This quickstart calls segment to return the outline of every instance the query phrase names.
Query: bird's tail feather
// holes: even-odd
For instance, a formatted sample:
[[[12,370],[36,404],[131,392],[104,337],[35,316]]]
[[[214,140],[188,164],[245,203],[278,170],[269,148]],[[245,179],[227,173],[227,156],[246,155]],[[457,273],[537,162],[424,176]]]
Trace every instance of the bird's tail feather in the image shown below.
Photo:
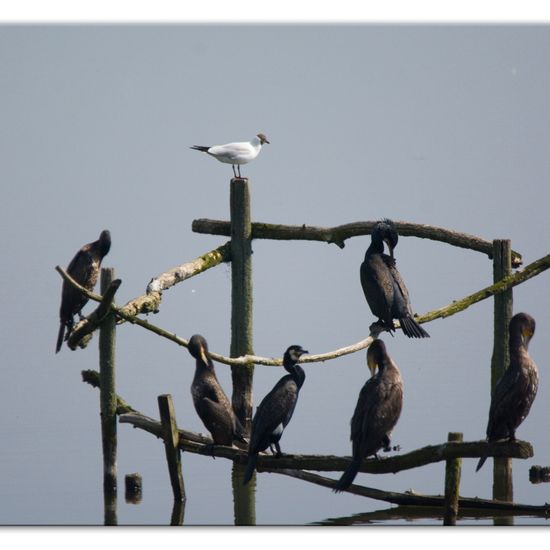
[[[480,458],[476,467],[476,472],[479,471],[485,462],[487,458],[487,456],[484,456]]]
[[[406,317],[399,319],[400,324],[405,335],[410,338],[425,338],[431,336],[411,317]]]
[[[248,461],[244,476],[243,485],[247,485],[250,480],[255,470],[258,456],[257,454],[253,454],[248,456]]]
[[[203,152],[207,152],[210,148],[210,147],[194,145],[189,148]]]
[[[353,460],[344,472],[340,479],[336,484],[333,490],[335,492],[340,492],[346,489],[351,485],[355,478],[359,470],[362,461]]]
[[[56,347],[56,352],[57,354],[60,350],[62,346],[63,341],[65,332],[65,325],[64,323],[60,323],[60,327],[59,329]]]

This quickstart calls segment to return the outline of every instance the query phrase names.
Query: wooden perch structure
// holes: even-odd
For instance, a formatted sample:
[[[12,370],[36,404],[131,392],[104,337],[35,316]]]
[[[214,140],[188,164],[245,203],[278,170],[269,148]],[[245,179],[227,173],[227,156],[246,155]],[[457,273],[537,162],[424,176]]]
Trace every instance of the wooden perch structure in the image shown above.
[[[403,493],[385,491],[373,488],[352,484],[345,492],[378,500],[389,502],[397,505],[431,507],[442,508],[445,502],[445,497],[441,495],[424,495],[411,491]],[[469,509],[504,511],[519,514],[527,514],[546,515],[550,514],[550,504],[545,504],[541,506],[474,498],[459,497],[458,502],[460,510]],[[287,469],[266,470],[266,472],[288,476],[321,486],[333,489],[338,481],[312,473]]]
[[[360,471],[365,473],[378,474],[396,473],[401,471],[419,467],[453,458],[478,458],[482,456],[497,457],[506,457],[526,459],[533,456],[532,446],[527,442],[519,441],[513,442],[505,442],[489,443],[485,441],[463,442],[447,442],[442,444],[429,446],[407,453],[379,459],[367,459],[363,461]],[[321,471],[344,471],[351,462],[351,457],[341,457],[330,455],[294,455],[286,454],[278,458],[272,455],[262,454],[258,457],[257,471],[277,469],[301,469]],[[136,412],[120,415],[119,423],[127,423],[160,437],[162,436],[161,422]],[[180,429],[180,448],[185,451],[201,454],[205,446],[213,442],[210,437]],[[246,451],[237,448],[215,445],[212,456],[229,459],[244,464],[247,459]]]
[[[550,268],[550,253],[526,266],[522,269],[492,285],[443,307],[416,317],[417,322],[424,323],[440,318],[448,317],[464,310],[478,302],[505,291],[524,282]],[[369,346],[376,335],[372,334],[365,339],[357,343],[329,352],[304,356],[300,359],[299,363],[311,363],[327,361],[365,349]],[[111,310],[117,315],[132,323],[140,326],[174,342],[180,346],[187,347],[189,341],[126,312],[124,308],[119,308],[111,304]],[[229,365],[245,365],[251,363],[267,366],[282,366],[282,358],[269,358],[253,355],[248,355],[235,358],[228,357],[210,351],[209,356],[215,361]],[[91,299],[97,301],[102,301],[102,297],[88,291],[71,278],[63,269],[57,265],[56,269],[62,277]],[[74,330],[80,329],[80,324],[88,322],[86,318],[77,325]],[[398,321],[394,326],[399,327]]]
[[[295,240],[305,240],[318,241],[335,244],[344,249],[346,239],[357,236],[369,235],[377,221],[368,221],[366,222],[355,222],[328,228],[304,225],[287,225],[252,222],[252,239]],[[493,253],[492,242],[469,234],[458,232],[435,226],[398,221],[394,221],[400,236],[411,236],[439,241],[458,247],[469,249],[483,253],[492,258]],[[192,222],[192,230],[197,233],[230,236],[230,222],[226,221],[205,219],[197,219]],[[512,251],[512,262],[514,267],[519,267],[522,263],[521,254]]]
[[[191,261],[175,267],[159,275],[151,280],[146,289],[146,294],[138,297],[129,302],[120,309],[121,317],[132,316],[134,317],[142,313],[157,313],[159,309],[163,290],[167,290],[176,284],[199,274],[224,262],[230,261],[231,257],[231,251],[230,242],[229,242]]]
[[[490,444],[484,441],[466,443],[452,442],[429,446],[401,455],[394,456],[380,460],[372,459],[364,460],[360,471],[370,473],[392,473],[436,462],[458,457],[501,456],[520,458],[528,458],[534,455],[530,443],[521,441]],[[347,467],[351,458],[347,457],[304,455],[284,455],[280,458],[262,453],[258,459],[258,470],[290,476],[333,489],[337,481],[296,468],[304,468],[322,471],[341,471]],[[388,492],[357,485],[351,485],[347,492],[393,503],[420,506],[444,506],[444,496],[425,496],[411,492],[405,493]],[[136,411],[117,395],[117,411],[120,423],[127,423],[151,433],[159,438],[163,438],[163,427],[161,422],[146,416]],[[517,513],[549,513],[550,505],[536,506],[459,497],[459,507],[501,510],[511,510]],[[202,454],[206,445],[213,443],[210,437],[178,428],[179,448],[185,451]],[[212,456],[226,458],[241,463],[245,463],[248,455],[244,449],[217,445],[212,448]],[[83,371],[83,379],[96,387],[100,375],[94,371]]]
[[[86,345],[90,338],[92,333],[99,328],[110,312],[114,299],[116,293],[121,284],[121,279],[115,279],[109,285],[98,307],[87,317],[83,320],[79,322],[71,332],[67,340],[67,344],[70,349],[74,350],[78,347],[82,347]]]

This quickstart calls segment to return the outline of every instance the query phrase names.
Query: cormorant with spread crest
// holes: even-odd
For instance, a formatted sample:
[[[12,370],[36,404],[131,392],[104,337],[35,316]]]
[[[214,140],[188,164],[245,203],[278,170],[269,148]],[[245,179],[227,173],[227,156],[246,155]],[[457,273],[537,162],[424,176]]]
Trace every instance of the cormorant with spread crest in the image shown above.
[[[367,353],[367,364],[372,376],[364,385],[360,392],[356,406],[351,421],[352,461],[336,484],[334,491],[339,492],[348,488],[356,477],[363,459],[371,455],[375,455],[381,449],[390,450],[390,435],[401,414],[403,398],[403,384],[399,369],[388,354],[384,342],[377,338],[369,347]]]
[[[292,345],[286,351],[283,357],[283,366],[289,374],[282,377],[268,394],[264,398],[258,407],[253,418],[248,453],[248,462],[244,477],[244,485],[250,481],[256,466],[258,454],[270,447],[271,451],[275,449],[277,457],[282,455],[279,442],[285,428],[291,420],[297,401],[300,389],[305,381],[305,372],[297,363],[301,356],[310,352],[297,345]]]
[[[190,338],[187,351],[196,359],[196,370],[191,386],[191,392],[195,408],[204,425],[211,434],[214,445],[232,446],[234,440],[246,443],[243,428],[234,411],[216,376],[213,363],[208,354],[208,345],[206,339],[197,333]],[[213,445],[208,445],[206,451]]]
[[[98,278],[102,260],[109,252],[111,245],[111,238],[109,230],[104,230],[96,241],[84,245],[76,254],[65,271],[79,284],[91,292],[95,286]],[[88,301],[87,297],[67,282],[63,280],[62,291],[62,297],[60,311],[60,325],[56,347],[56,353],[60,352],[66,331],[68,339],[74,323],[73,316],[79,314]]]
[[[515,431],[527,416],[537,393],[539,378],[537,366],[528,354],[528,345],[535,331],[535,319],[528,314],[524,313],[518,313],[512,317],[509,326],[509,366],[496,384],[490,407],[488,423],[486,433],[489,442],[507,439],[511,441],[515,441]],[[479,471],[488,457],[484,456],[480,458],[475,471]]]
[[[398,235],[394,222],[388,219],[384,219],[376,224],[371,235],[371,243],[366,252],[364,260],[360,268],[360,274],[361,284],[367,301],[373,314],[377,316],[380,322],[386,330],[393,331],[393,319],[398,319],[405,336],[412,338],[424,338],[430,336],[414,319],[407,289],[403,280],[397,268],[393,253],[398,241]],[[388,246],[390,255],[384,254],[384,242]]]

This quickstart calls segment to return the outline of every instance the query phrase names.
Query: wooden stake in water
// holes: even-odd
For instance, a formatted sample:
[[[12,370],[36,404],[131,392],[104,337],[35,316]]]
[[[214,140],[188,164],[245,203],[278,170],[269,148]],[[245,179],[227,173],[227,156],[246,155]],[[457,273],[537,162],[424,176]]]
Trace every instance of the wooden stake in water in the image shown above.
[[[445,481],[445,502],[444,525],[456,525],[456,520],[458,512],[459,502],[459,492],[461,473],[461,458],[454,458],[446,460]],[[463,442],[463,434],[451,432],[448,435],[448,442]]]
[[[249,183],[247,179],[233,178],[230,184],[231,247],[232,286],[231,337],[231,344],[230,353],[233,358],[253,353],[252,323],[253,315],[252,272],[251,217]],[[254,365],[231,366],[233,387],[232,400],[233,407],[247,434],[250,430],[252,411],[252,386]]]
[[[512,288],[494,296],[494,345],[491,366],[491,396],[493,396],[496,384],[503,374],[509,363],[509,325],[513,311],[513,293]],[[508,458],[494,458],[493,481],[493,500],[513,501],[512,461]],[[511,240],[493,240],[493,281],[497,282],[512,273],[511,250]]]
[[[117,489],[117,433],[116,410],[117,401],[115,383],[116,320],[113,314],[109,314],[102,323],[99,332],[100,391],[100,403],[102,438],[104,473],[104,491],[114,493]],[[102,268],[100,284],[102,295],[106,292],[114,278],[114,268]]]
[[[176,422],[173,403],[171,395],[166,394],[158,396],[158,403],[167,460],[169,472],[174,498],[176,500],[185,500],[185,490],[181,467],[181,458],[179,446],[179,434]]]

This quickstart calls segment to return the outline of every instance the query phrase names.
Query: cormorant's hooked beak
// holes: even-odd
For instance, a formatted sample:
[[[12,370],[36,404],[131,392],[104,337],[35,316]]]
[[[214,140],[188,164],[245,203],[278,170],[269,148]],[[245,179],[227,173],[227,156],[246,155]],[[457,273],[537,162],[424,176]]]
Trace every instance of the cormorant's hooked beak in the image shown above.
[[[202,361],[206,364],[210,363],[209,362],[209,360],[205,350],[203,346],[201,344],[200,349],[200,356]]]
[[[529,328],[525,327],[521,332],[523,342],[526,348],[527,348],[530,341],[533,335],[533,331]]]
[[[376,361],[370,356],[368,356],[367,359],[367,365],[371,374],[371,379],[375,376],[378,365]]]
[[[384,239],[384,241],[387,245],[389,250],[390,256],[392,259],[393,261],[394,257],[394,248],[392,245],[392,244],[389,239]]]

